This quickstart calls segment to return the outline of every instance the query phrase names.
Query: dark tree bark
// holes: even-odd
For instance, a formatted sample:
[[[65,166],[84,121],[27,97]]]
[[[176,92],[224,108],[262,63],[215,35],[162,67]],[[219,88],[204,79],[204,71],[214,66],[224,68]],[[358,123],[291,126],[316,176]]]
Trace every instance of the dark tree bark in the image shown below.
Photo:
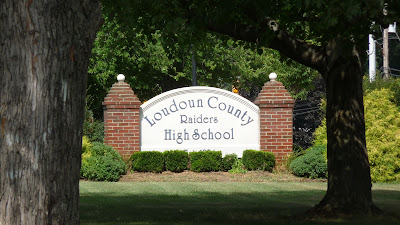
[[[79,224],[79,174],[81,155],[81,140],[84,111],[88,60],[101,16],[100,7],[96,0],[24,0],[20,1],[10,0],[1,0],[0,7],[0,117],[1,122],[0,139],[0,225],[29,224]]]
[[[380,212],[372,203],[370,168],[366,146],[365,129],[363,96],[362,81],[363,71],[360,56],[361,51],[357,51],[355,47],[345,49],[347,45],[343,42],[334,40],[328,46],[327,56],[329,63],[324,77],[326,81],[327,107],[326,119],[327,121],[328,153],[328,189],[326,194],[322,201],[310,212],[317,215],[336,216],[346,214],[374,214]]]

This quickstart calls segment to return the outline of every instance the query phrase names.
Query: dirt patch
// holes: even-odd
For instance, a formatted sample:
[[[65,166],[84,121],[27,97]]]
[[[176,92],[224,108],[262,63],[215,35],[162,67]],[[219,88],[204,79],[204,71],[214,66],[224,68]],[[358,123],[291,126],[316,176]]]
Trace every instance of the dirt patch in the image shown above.
[[[287,182],[291,181],[304,182],[326,182],[326,179],[312,179],[302,178],[296,177],[291,174],[282,172],[277,173],[273,173],[261,171],[250,171],[244,174],[231,174],[227,172],[199,172],[185,171],[181,173],[175,173],[166,171],[162,173],[154,173],[128,172],[128,174],[121,177],[120,182]]]

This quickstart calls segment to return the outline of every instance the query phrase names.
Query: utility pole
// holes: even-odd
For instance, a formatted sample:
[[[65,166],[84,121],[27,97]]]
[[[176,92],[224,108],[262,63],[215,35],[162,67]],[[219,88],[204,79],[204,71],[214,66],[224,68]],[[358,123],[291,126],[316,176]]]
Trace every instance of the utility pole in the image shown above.
[[[388,80],[389,78],[389,46],[388,39],[389,31],[388,27],[385,27],[383,33],[383,80]],[[387,6],[388,8],[388,3],[385,3],[384,6],[383,11],[383,15],[386,16],[387,16],[388,12]]]
[[[374,38],[372,34],[369,34],[369,49],[368,53],[369,57],[369,78],[370,82],[371,82],[375,81],[376,73],[376,49],[375,42]]]
[[[192,86],[197,86],[197,66],[195,58],[195,50],[193,45],[191,46],[192,48]]]
[[[389,45],[388,41],[389,29],[387,28],[385,28],[383,34],[383,78],[384,80],[388,80],[389,78]]]

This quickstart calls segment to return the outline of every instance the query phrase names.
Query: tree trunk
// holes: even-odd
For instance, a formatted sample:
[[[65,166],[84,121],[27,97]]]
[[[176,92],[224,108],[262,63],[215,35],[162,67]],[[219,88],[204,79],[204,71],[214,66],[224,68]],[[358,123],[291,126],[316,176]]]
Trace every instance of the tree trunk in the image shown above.
[[[334,57],[331,56],[332,62],[325,77],[326,83],[327,107],[326,111],[328,146],[328,189],[324,199],[310,212],[319,216],[337,216],[344,215],[378,213],[378,210],[374,206],[372,200],[370,170],[366,146],[364,114],[362,80],[363,73],[360,61],[356,53],[350,51],[344,52],[337,48],[346,48],[342,45],[333,47],[332,52],[335,52]],[[346,54],[352,55],[346,58]]]
[[[338,36],[334,38],[325,46],[314,45],[296,38],[281,28],[278,23],[269,17],[265,17],[264,24],[265,29],[261,29],[257,26],[251,26],[247,24],[238,24],[234,22],[229,22],[221,24],[213,24],[211,19],[206,28],[213,31],[250,42],[263,43],[298,62],[321,72],[325,79],[327,96],[327,110],[328,162],[328,190],[322,201],[309,212],[309,216],[333,216],[343,214],[358,214],[379,213],[379,209],[374,206],[372,200],[370,171],[367,151],[366,147],[362,79],[363,73],[362,66],[365,62],[362,57],[367,46],[356,46],[356,43],[363,43],[368,34],[359,33],[345,37]],[[269,39],[265,38],[272,32],[274,36]]]
[[[81,0],[2,0],[0,4],[0,118],[1,122],[0,139],[0,225],[29,224],[79,224],[79,174],[81,155],[81,140],[84,111],[88,61],[97,28],[101,18],[100,6],[96,0]]]

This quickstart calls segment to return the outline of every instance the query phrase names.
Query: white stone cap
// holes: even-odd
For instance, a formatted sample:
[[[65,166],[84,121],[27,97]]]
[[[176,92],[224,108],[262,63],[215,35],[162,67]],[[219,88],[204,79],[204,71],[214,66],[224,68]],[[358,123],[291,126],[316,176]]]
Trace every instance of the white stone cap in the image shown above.
[[[118,82],[124,82],[125,78],[126,77],[122,74],[119,74],[117,77]]]
[[[277,74],[273,72],[274,73],[270,73],[269,76],[270,81],[275,81],[277,77]]]

